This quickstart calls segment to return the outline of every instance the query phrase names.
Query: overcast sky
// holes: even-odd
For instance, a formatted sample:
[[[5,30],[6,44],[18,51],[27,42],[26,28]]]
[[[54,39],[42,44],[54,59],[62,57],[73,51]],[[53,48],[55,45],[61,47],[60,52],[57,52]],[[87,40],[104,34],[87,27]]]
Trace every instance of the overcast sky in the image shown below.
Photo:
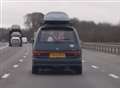
[[[46,13],[50,11],[63,11],[67,13],[71,18],[74,17],[76,17],[80,19],[80,20],[95,21],[96,23],[101,22],[106,22],[114,24],[118,24],[120,21],[120,2],[98,2],[95,0],[91,0],[97,2],[62,2],[64,1],[59,2],[58,0],[51,0],[55,2],[51,2],[50,0],[45,2],[40,2],[40,0],[35,0],[35,2],[34,2],[31,0],[20,0],[20,2],[16,2],[19,0],[12,0],[12,2],[9,0],[3,0],[2,5],[2,19],[0,19],[2,22],[2,26],[4,26],[8,27],[12,25],[13,24],[18,24],[22,26],[24,26],[24,16],[28,13],[37,12],[41,12],[45,14]],[[78,1],[80,0],[75,0]],[[103,1],[105,0],[101,0]],[[32,2],[29,2],[30,1]]]
[[[120,1],[120,0],[2,0],[5,1]]]

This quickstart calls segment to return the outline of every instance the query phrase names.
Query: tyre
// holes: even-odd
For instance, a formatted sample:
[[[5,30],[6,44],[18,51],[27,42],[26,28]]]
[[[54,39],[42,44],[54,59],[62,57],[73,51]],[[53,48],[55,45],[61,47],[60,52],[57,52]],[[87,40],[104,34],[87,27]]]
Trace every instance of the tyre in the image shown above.
[[[80,74],[81,76],[82,72],[82,66],[77,66],[79,67],[74,67],[75,74]]]
[[[13,45],[9,44],[10,47]]]
[[[22,44],[20,44],[19,47],[22,47]]]
[[[32,74],[38,74],[39,73],[38,68],[39,67],[33,66],[32,67]]]
[[[18,47],[23,47],[21,45]]]

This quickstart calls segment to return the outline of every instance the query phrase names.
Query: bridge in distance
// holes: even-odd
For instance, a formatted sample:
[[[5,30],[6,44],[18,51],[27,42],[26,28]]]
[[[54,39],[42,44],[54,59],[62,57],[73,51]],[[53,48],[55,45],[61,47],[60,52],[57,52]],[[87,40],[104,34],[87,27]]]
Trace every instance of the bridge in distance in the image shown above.
[[[115,45],[105,44],[87,44],[89,43],[83,44],[82,55],[83,53],[83,61],[82,59],[83,65],[83,73],[82,75],[62,74],[56,74],[34,75],[31,73],[32,57],[32,51],[31,53],[32,45],[30,44],[24,44],[23,47],[8,47],[8,45],[9,44],[5,43],[6,44],[0,43],[0,88],[120,88],[120,55],[119,50],[120,45],[119,44]]]

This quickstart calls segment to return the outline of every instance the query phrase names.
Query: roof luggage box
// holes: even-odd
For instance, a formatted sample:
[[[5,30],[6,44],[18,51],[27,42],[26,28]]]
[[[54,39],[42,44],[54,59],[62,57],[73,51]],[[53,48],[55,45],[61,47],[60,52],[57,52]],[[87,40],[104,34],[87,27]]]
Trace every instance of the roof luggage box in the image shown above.
[[[45,14],[44,20],[44,24],[69,24],[70,20],[69,16],[65,13],[63,12],[49,12],[49,14],[48,12],[46,16]]]

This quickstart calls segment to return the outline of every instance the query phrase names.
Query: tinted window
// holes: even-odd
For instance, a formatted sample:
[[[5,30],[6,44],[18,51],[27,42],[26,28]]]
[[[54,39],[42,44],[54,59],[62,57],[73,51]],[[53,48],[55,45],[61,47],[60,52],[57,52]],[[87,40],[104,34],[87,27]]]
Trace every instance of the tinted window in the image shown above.
[[[75,40],[75,38],[74,31],[70,31],[58,30],[42,30],[39,36],[39,41],[42,42],[74,42]]]

